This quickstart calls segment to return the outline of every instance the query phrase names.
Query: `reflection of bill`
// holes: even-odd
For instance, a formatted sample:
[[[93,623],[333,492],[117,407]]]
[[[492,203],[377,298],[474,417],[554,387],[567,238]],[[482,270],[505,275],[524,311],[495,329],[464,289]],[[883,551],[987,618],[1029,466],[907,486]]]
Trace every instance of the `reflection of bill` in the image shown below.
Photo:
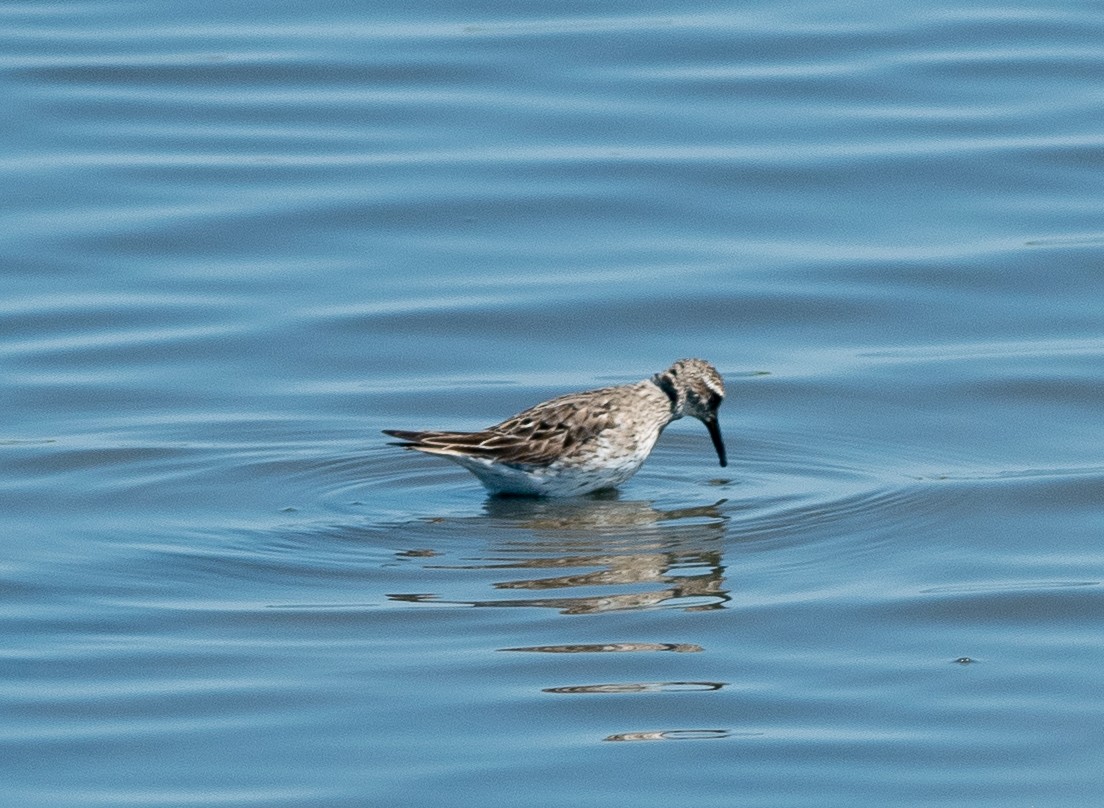
[[[589,588],[603,590],[594,594],[524,599],[446,600],[429,593],[389,594],[391,601],[476,606],[517,606],[555,608],[566,614],[585,614],[658,607],[703,610],[722,608],[729,598],[723,586],[723,542],[726,518],[719,508],[723,501],[712,505],[663,511],[646,502],[625,502],[607,499],[565,502],[522,500],[490,500],[487,505],[490,528],[506,528],[503,540],[491,542],[485,558],[463,565],[426,565],[427,570],[555,570],[560,574],[494,582],[494,589],[541,592]],[[641,591],[640,584],[659,586]]]

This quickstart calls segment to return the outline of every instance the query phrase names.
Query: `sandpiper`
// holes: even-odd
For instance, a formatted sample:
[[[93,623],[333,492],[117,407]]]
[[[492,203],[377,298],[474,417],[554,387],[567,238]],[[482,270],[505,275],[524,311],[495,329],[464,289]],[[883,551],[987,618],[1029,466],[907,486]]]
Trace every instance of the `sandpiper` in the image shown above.
[[[485,430],[471,433],[436,431],[383,430],[402,441],[394,445],[448,458],[474,473],[491,493],[558,497],[579,495],[619,485],[635,473],[648,456],[663,429],[672,421],[688,415],[700,419],[708,430],[722,467],[728,464],[716,413],[724,397],[723,379],[712,365],[701,359],[681,359],[666,370],[640,382],[570,394],[543,402]]]

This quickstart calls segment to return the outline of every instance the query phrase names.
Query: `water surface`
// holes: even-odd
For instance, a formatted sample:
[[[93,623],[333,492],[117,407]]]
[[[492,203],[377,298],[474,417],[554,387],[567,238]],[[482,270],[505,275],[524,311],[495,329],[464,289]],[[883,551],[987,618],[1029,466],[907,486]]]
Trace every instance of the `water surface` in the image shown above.
[[[1104,321],[1100,96],[1104,19],[1090,4],[1025,2],[964,7],[928,0],[915,4],[413,5],[17,3],[0,11],[0,86],[3,90],[0,339],[0,513],[0,803],[24,806],[670,805],[749,806],[897,805],[1085,806],[1099,801],[1102,712]],[[725,374],[729,394],[721,413],[731,464],[720,470],[700,423],[672,424],[640,473],[615,493],[567,501],[492,499],[458,466],[387,447],[381,428],[480,428],[554,394],[644,378],[683,356],[705,356]]]

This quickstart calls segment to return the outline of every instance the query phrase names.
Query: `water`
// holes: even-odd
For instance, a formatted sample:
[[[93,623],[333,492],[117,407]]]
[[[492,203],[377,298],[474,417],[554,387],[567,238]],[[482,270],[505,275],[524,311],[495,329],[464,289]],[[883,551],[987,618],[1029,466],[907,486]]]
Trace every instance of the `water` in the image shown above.
[[[1,10],[0,237],[0,512],[0,804],[18,806],[671,805],[1088,806],[1101,800],[1104,484],[1100,415],[1104,378],[1101,80],[1104,18],[1092,3],[922,3],[470,5],[13,3]],[[562,502],[490,499],[462,468],[386,447],[380,428],[478,428],[557,393],[641,378],[693,354],[715,362],[730,388],[721,416],[731,463],[720,470],[700,423],[673,424],[642,471],[613,495]]]

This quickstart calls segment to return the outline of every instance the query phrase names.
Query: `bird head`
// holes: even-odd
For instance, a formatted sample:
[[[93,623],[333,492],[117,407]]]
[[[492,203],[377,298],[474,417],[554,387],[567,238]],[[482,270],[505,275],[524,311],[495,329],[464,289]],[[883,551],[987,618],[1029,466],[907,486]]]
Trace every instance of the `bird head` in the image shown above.
[[[654,381],[671,399],[672,417],[676,419],[686,416],[692,416],[703,422],[707,428],[722,467],[727,465],[726,452],[719,426],[717,411],[724,398],[724,387],[721,375],[710,363],[700,359],[680,359],[665,371],[655,376]]]

